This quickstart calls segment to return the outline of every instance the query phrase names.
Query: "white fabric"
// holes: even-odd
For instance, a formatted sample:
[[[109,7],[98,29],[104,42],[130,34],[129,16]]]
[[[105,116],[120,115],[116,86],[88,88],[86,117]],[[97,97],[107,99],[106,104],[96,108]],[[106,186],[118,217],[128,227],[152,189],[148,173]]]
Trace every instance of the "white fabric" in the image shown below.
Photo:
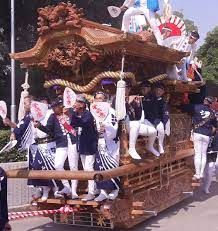
[[[157,126],[156,128],[158,133],[157,135],[158,139],[158,143],[159,151],[160,153],[164,153],[164,146],[163,148],[164,142],[165,132],[163,123],[161,121]]]
[[[135,150],[136,146],[137,139],[139,134],[139,130],[141,125],[140,121],[130,121],[129,124],[130,131],[129,132],[129,149],[131,149]]]
[[[63,171],[64,169],[64,163],[68,156],[68,158],[70,170],[78,170],[78,166],[79,154],[78,155],[76,144],[72,144],[69,138],[68,140],[68,147],[61,148],[57,148],[56,150],[55,157],[55,169],[59,171]],[[71,182],[72,194],[76,194],[77,185],[78,181],[76,180],[71,180]],[[69,189],[70,189],[70,186],[68,180],[62,180],[63,185]]]
[[[136,144],[138,136],[139,135],[144,136],[148,136],[148,143],[146,148],[154,154],[158,156],[159,154],[154,148],[153,146],[156,139],[157,133],[157,131],[153,125],[146,119],[143,122],[139,121],[129,121],[129,148],[134,149],[135,149]],[[142,118],[140,119],[144,118],[142,113]]]
[[[209,192],[210,187],[213,179],[213,177],[215,174],[216,166],[215,162],[210,162],[208,163],[207,163],[205,168],[204,175],[204,188],[205,192]]]
[[[150,25],[152,29],[158,44],[161,45],[162,45],[163,41],[162,40],[162,36],[158,27],[156,23],[155,13],[149,10],[149,9],[145,7],[133,8],[135,7],[131,7],[127,9],[123,16],[122,27],[122,31],[127,32],[129,31],[130,21],[131,23],[131,17],[137,15],[144,14]]]
[[[167,68],[167,73],[171,80],[172,79],[177,79],[185,81],[188,81],[186,65],[188,64],[188,65],[192,63],[194,59],[194,57],[197,47],[196,43],[192,44],[190,44],[188,43],[189,39],[189,37],[185,36],[174,36],[167,38],[163,41],[163,45],[167,47],[171,48],[184,52],[190,52],[190,54],[188,57],[184,57],[183,59],[183,63],[180,65],[172,65]],[[176,67],[182,72],[180,73],[182,74],[178,75]]]
[[[81,160],[83,167],[84,171],[94,171],[94,165],[95,159],[95,155],[80,155]],[[95,184],[94,180],[88,180],[88,193],[90,193],[94,195],[95,193]]]
[[[123,6],[127,7],[128,8],[133,6],[135,1],[133,0],[125,0],[123,4]]]
[[[104,141],[107,148],[107,153],[111,156],[119,163],[120,155],[119,150],[119,146],[120,146],[119,142],[115,142],[114,139],[116,138],[118,127],[118,123],[116,119],[115,121],[115,117],[112,117],[112,115],[115,116],[115,110],[111,107],[110,106],[108,115],[106,118],[102,123],[102,124],[105,128],[105,131],[103,135],[104,137]],[[97,128],[100,126],[98,121],[96,121],[96,124]]]
[[[18,121],[20,121],[24,118],[25,114],[24,103],[24,98],[29,95],[29,92],[26,90],[25,90],[21,92],[20,103],[19,102],[18,117]]]
[[[116,98],[115,103],[115,107],[117,120],[121,120],[125,118],[126,114],[126,110],[125,97],[126,84],[125,81],[121,80],[120,79],[117,83]]]
[[[5,102],[6,101],[0,101],[0,117],[1,115],[2,119],[5,119],[7,116],[7,106]]]
[[[154,145],[156,139],[157,133],[157,131],[152,123],[150,123],[146,118],[143,123],[142,122],[140,127],[139,134],[139,135],[146,136],[148,136],[148,142],[146,147],[148,151],[152,152],[154,155],[158,156],[160,155],[158,151],[155,149],[153,145]]]
[[[139,135],[146,136],[155,136],[156,138],[157,132],[157,131],[153,125],[154,124],[150,123],[147,119],[143,119],[145,120],[141,123],[139,131]]]
[[[37,138],[44,138],[48,136],[49,135],[45,133],[40,130],[41,129],[35,128],[34,131],[34,137]],[[40,123],[44,126],[47,124],[48,119],[53,112],[52,108],[51,110],[50,108],[49,111],[48,109],[44,118]]]
[[[203,135],[198,133],[194,133],[193,136],[193,140],[195,153],[194,160],[196,175],[200,177],[203,177],[204,173],[204,170],[206,165],[207,149],[210,141],[210,137],[208,136]]]

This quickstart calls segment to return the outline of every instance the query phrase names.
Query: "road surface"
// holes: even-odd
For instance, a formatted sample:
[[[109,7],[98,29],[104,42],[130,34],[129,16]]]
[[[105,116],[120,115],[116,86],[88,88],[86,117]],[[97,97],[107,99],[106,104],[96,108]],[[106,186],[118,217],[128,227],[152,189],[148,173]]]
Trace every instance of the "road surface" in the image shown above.
[[[218,183],[214,182],[211,188],[211,195],[206,195],[200,191],[195,192],[194,196],[163,212],[154,217],[130,230],[133,231],[196,231],[218,231]],[[20,220],[11,222],[14,231],[79,231],[91,231],[91,228],[81,228],[70,226],[62,225],[58,225],[53,223],[47,218],[32,218],[30,219]]]

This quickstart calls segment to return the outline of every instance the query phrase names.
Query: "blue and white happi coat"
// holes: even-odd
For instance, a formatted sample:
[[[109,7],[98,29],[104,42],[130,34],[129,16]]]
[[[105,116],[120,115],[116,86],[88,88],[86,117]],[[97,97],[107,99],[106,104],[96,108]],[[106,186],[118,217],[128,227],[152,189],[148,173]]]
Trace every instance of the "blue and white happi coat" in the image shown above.
[[[115,114],[115,110],[112,108],[110,108],[109,113],[105,120],[101,123],[103,124],[105,128],[105,132],[100,137],[98,141],[98,153],[96,154],[95,169],[101,171],[113,169],[119,167],[119,161],[120,157],[119,150],[119,140],[118,142],[117,137],[118,123]],[[119,177],[108,180],[99,182],[96,183],[98,189],[102,189],[109,190],[119,189],[119,184],[120,180]],[[97,120],[97,128],[99,124]]]
[[[40,144],[35,143],[30,146],[29,151],[29,169],[32,170],[55,170],[55,159],[56,145],[55,141],[51,141],[53,142],[44,142]],[[51,180],[32,179],[34,180],[28,180],[28,185],[39,186],[45,186],[58,187],[60,183],[59,181]],[[45,139],[49,136],[48,135],[37,128],[35,128],[34,131],[34,137],[36,140],[39,139]],[[49,117],[53,112],[52,110],[48,110],[45,117],[41,122],[42,125],[46,125],[47,121]]]
[[[13,132],[15,135],[17,142],[17,146],[19,151],[23,151],[28,150],[30,145],[34,143],[34,136],[33,132],[34,128],[32,120],[32,117],[30,113],[27,113],[22,120],[17,124],[16,128],[14,128]]]
[[[143,7],[148,9],[152,11],[153,12],[155,12],[159,10],[159,4],[158,0],[135,0],[134,5],[135,8]]]

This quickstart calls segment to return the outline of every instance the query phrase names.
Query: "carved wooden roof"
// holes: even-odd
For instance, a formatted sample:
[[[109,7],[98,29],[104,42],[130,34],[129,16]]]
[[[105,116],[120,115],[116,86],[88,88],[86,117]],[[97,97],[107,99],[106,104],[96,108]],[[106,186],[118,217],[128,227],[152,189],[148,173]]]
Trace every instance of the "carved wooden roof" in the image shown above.
[[[38,9],[39,17],[38,27],[39,37],[37,43],[32,49],[18,53],[10,54],[10,57],[21,62],[23,67],[41,67],[47,69],[49,61],[52,55],[63,55],[56,49],[59,44],[67,46],[67,54],[69,54],[69,59],[75,59],[79,62],[83,62],[84,58],[80,56],[80,50],[72,47],[76,47],[81,41],[86,48],[82,48],[84,57],[86,55],[92,58],[94,56],[103,56],[117,53],[121,54],[124,50],[127,55],[147,60],[153,60],[165,63],[175,63],[181,60],[181,58],[187,55],[187,53],[180,52],[175,50],[160,46],[152,42],[144,41],[142,37],[136,34],[124,33],[117,29],[86,20],[82,18],[81,10],[78,10],[75,6],[68,3],[62,3],[57,6],[51,6]]]

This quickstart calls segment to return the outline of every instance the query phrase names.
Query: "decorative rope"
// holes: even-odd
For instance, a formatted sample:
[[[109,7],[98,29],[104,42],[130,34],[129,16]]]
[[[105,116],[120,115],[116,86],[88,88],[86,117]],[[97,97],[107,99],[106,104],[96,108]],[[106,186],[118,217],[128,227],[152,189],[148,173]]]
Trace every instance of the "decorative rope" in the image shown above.
[[[159,75],[149,79],[148,81],[151,83],[155,83],[159,81],[161,81],[167,78],[168,75],[166,74],[162,74],[160,75]]]
[[[78,211],[78,210],[69,206],[64,206],[66,207],[62,207],[59,209],[49,210],[33,211],[17,212],[13,212],[8,214],[9,218],[9,220],[15,220],[25,218],[38,216],[42,216],[46,215],[55,214],[59,213],[64,214],[72,213]]]
[[[66,80],[60,79],[49,80],[44,83],[44,87],[47,88],[48,88],[55,85],[59,85],[73,89],[73,90],[78,92],[85,93],[91,91],[102,79],[109,78],[116,79],[120,79],[121,72],[120,71],[116,72],[112,72],[108,71],[109,72],[104,72],[96,76],[90,83],[85,86],[81,86],[74,83],[70,82]],[[135,77],[135,76],[133,73],[129,72],[124,72],[123,74],[124,78],[131,79],[133,83],[133,85],[136,84]]]

